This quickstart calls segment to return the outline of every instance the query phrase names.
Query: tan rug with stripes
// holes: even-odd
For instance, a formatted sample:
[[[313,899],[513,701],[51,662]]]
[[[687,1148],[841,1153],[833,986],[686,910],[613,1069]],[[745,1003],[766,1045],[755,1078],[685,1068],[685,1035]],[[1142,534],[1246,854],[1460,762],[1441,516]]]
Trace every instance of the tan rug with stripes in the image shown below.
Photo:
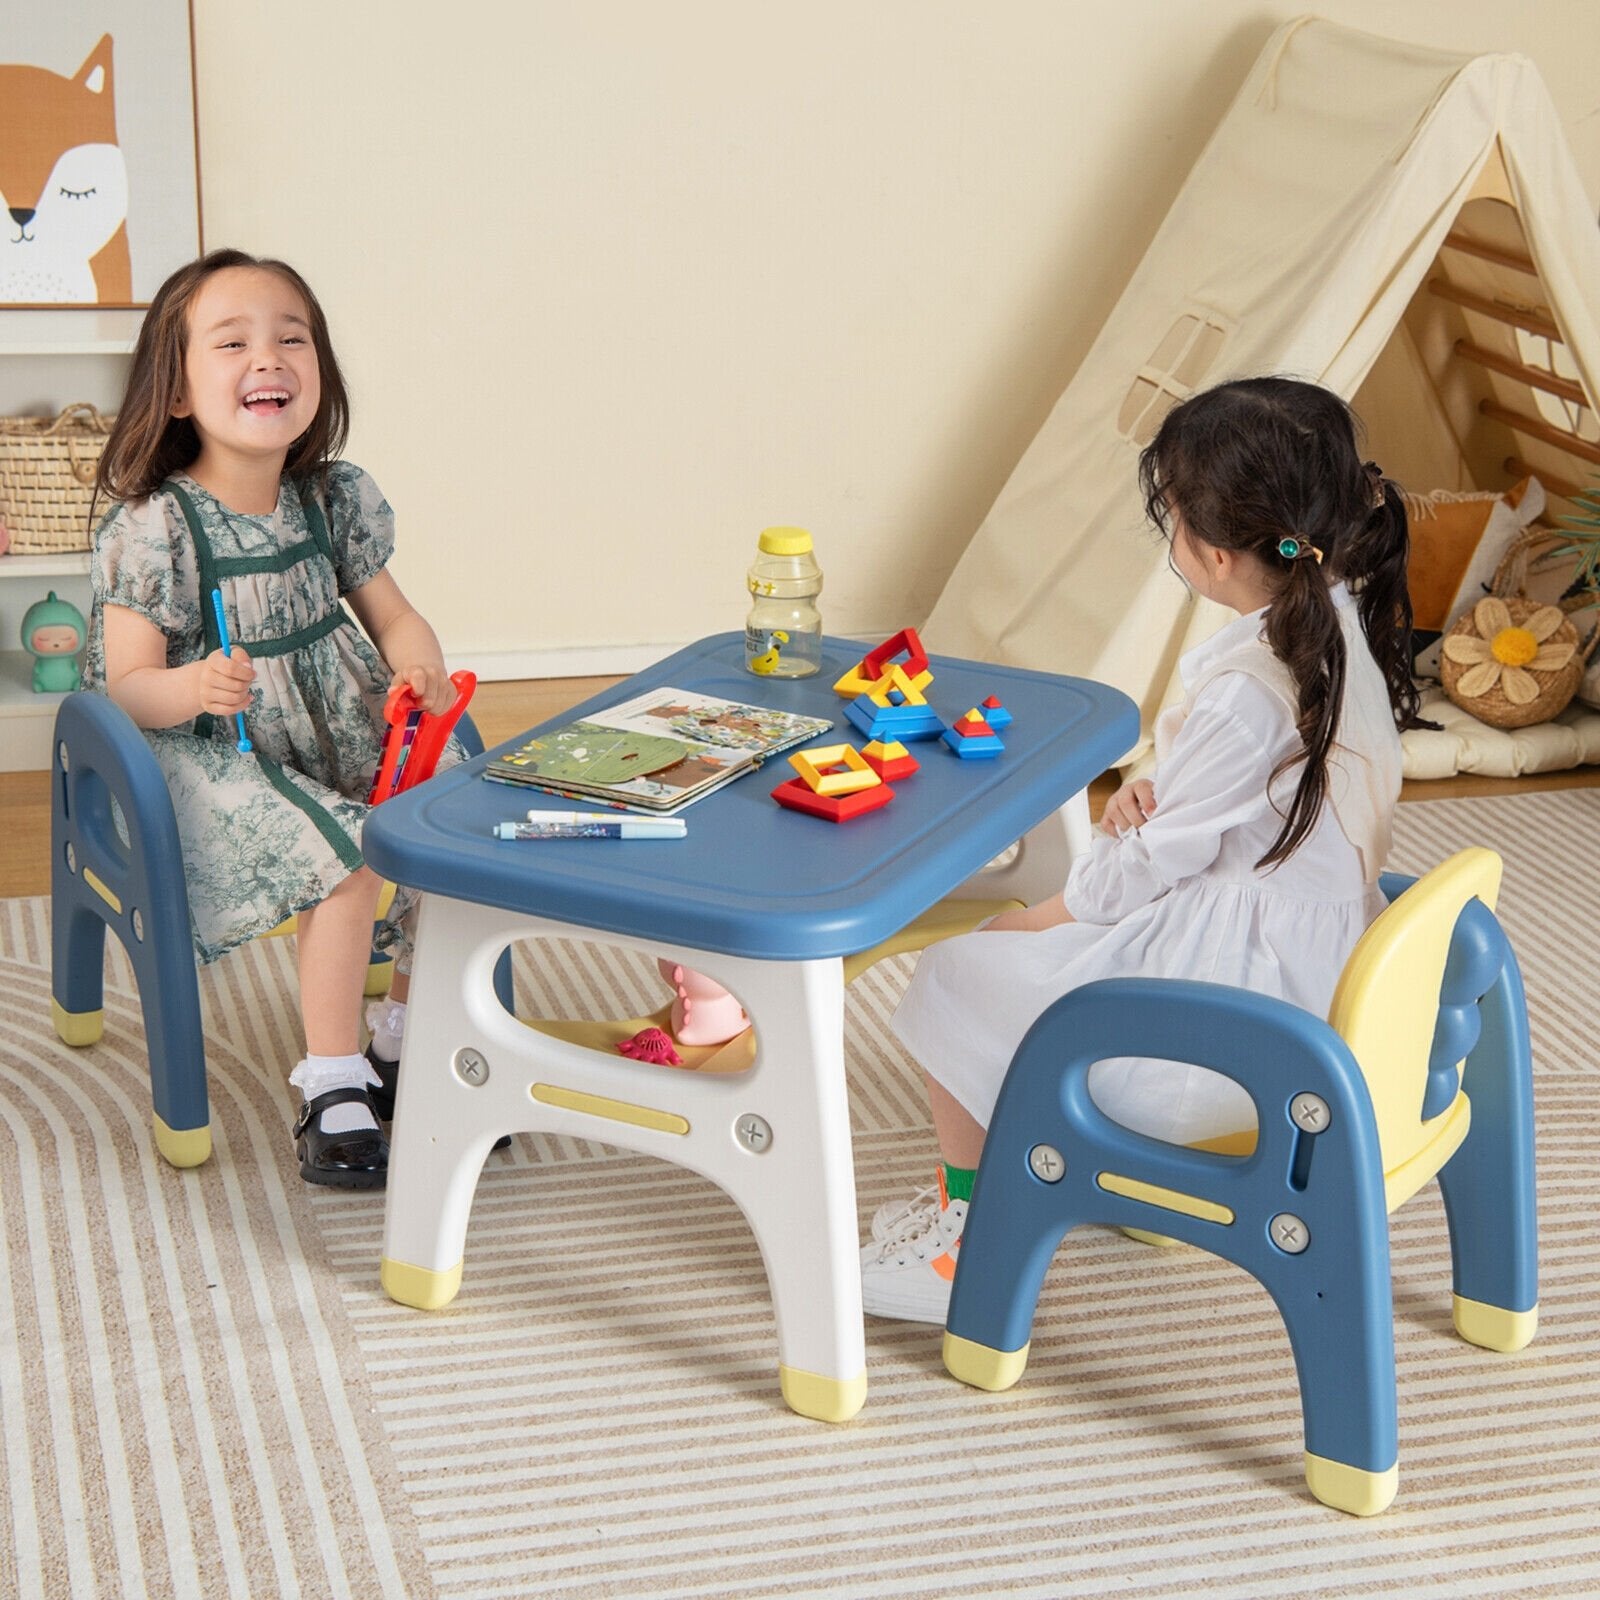
[[[26,1597],[917,1596],[1574,1596],[1600,1593],[1600,1292],[1595,855],[1600,789],[1402,807],[1395,866],[1421,870],[1466,841],[1493,844],[1508,860],[1502,911],[1529,983],[1539,1095],[1542,1330],[1526,1353],[1496,1357],[1452,1337],[1443,1208],[1431,1186],[1393,1222],[1402,1487],[1390,1513],[1363,1523],[1319,1507],[1304,1492],[1297,1388],[1287,1341],[1267,1294],[1237,1270],[1192,1250],[1157,1252],[1105,1231],[1081,1230],[1047,1282],[1025,1380],[1002,1397],[969,1390],[943,1375],[937,1329],[869,1321],[869,1401],[856,1421],[832,1428],[790,1415],[778,1398],[774,1323],[754,1240],[730,1200],[691,1173],[599,1145],[526,1137],[489,1161],[477,1194],[460,1297],[431,1315],[392,1305],[377,1286],[382,1200],[306,1188],[289,1160],[287,1069],[297,1053],[292,952],[271,940],[237,953],[203,975],[216,1153],[203,1169],[178,1174],[154,1157],[139,1001],[120,950],[108,958],[107,1035],[93,1050],[68,1051],[49,1029],[48,903],[0,901],[0,1200],[6,1256],[0,1292],[0,1595]],[[861,1214],[927,1179],[932,1147],[917,1078],[885,1027],[907,969],[886,964],[856,984],[849,1001],[850,1070]],[[574,1015],[650,1009],[662,995],[650,964],[613,950],[580,962],[556,949],[517,973],[524,1005]]]

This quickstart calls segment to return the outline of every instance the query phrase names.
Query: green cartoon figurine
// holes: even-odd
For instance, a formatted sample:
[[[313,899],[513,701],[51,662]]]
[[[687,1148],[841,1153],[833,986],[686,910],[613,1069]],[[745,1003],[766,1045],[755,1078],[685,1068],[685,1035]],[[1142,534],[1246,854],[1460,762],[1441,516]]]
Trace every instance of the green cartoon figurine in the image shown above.
[[[30,606],[23,619],[21,637],[24,648],[35,657],[32,680],[33,692],[70,692],[80,688],[79,654],[86,640],[86,626],[82,614],[69,602],[60,600],[52,590],[47,598]]]

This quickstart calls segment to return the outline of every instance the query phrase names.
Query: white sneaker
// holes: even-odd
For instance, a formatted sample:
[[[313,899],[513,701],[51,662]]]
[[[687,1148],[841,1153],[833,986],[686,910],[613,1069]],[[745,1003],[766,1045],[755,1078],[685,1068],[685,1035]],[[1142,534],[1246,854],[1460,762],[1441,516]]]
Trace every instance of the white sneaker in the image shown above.
[[[903,1208],[907,1218],[885,1237],[862,1247],[863,1309],[867,1314],[943,1325],[946,1319],[968,1202],[947,1199],[941,1170],[938,1187],[924,1204],[921,1196]]]
[[[917,1231],[931,1212],[937,1208],[938,1187],[934,1185],[920,1191],[908,1200],[903,1199],[887,1201],[878,1207],[870,1221],[871,1238],[880,1242],[909,1231]]]

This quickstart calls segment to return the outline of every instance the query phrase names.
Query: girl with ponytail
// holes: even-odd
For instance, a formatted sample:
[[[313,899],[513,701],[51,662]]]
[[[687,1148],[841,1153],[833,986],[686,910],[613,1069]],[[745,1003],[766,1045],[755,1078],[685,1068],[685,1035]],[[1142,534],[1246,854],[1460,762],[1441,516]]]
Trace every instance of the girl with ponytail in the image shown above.
[[[1373,462],[1362,460],[1355,419],[1342,399],[1318,386],[1276,377],[1221,384],[1174,407],[1138,462],[1146,513],[1168,542],[1172,567],[1193,590],[1239,615],[1180,662],[1186,698],[1157,720],[1155,774],[1126,784],[1108,801],[1092,851],[1074,863],[1062,894],[925,950],[892,1028],[924,1067],[942,1159],[935,1188],[877,1215],[862,1263],[865,1310],[881,1315],[943,1323],[971,1184],[995,1099],[1018,1042],[1040,1013],[1063,993],[1102,976],[1147,975],[1208,980],[1280,997],[1325,1016],[1347,955],[1385,902],[1378,886],[1400,787],[1399,729],[1418,723],[1406,575],[1408,532],[1403,497]],[[1089,1090],[1102,1111],[1140,1133],[1185,1144],[1252,1131],[1255,1105],[1231,1078],[1172,1061],[1116,1060],[1091,1068]]]

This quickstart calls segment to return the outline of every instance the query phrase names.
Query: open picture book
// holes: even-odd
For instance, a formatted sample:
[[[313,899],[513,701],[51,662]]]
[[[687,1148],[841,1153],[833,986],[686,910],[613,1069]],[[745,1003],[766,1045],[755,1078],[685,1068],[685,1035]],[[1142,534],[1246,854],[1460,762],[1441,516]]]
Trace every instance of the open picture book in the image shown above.
[[[756,767],[770,755],[798,745],[831,728],[829,719],[786,712],[663,686],[533,737],[487,764],[486,779],[652,814],[671,814]]]

